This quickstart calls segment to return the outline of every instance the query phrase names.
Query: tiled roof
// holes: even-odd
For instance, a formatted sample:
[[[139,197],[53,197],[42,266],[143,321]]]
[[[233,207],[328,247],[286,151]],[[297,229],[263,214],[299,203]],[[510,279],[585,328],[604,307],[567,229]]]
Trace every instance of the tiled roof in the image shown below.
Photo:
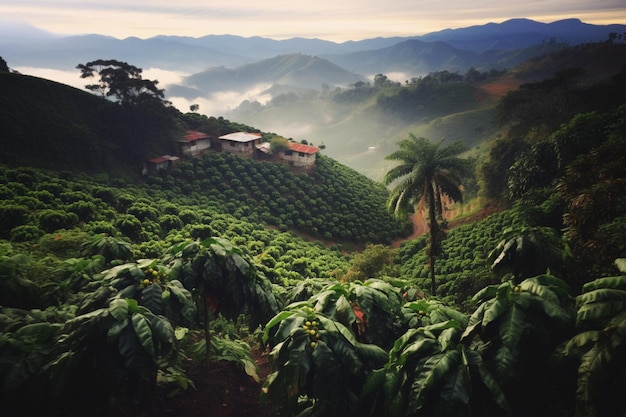
[[[180,159],[180,158],[176,156],[164,155],[162,156],[157,157],[150,159],[149,158],[149,162],[157,164],[162,163],[168,161],[176,161]]]
[[[239,142],[243,142],[241,143],[253,141],[262,138],[262,135],[258,133],[238,132],[234,132],[236,133],[232,133],[220,136],[219,139],[232,141]]]
[[[208,139],[209,137],[208,135],[202,132],[196,131],[191,131],[191,130],[186,132],[186,133],[183,137],[184,140],[189,142],[198,140],[203,139]]]
[[[308,154],[314,154],[320,151],[320,148],[293,142],[290,142],[289,145],[291,150],[295,152],[300,152]]]

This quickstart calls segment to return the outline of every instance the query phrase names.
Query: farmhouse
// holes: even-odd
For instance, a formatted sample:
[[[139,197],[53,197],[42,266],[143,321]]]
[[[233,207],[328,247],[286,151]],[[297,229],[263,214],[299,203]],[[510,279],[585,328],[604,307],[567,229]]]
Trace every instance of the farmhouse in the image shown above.
[[[262,136],[262,135],[258,133],[238,132],[222,135],[219,138],[221,144],[221,148],[223,152],[235,153],[240,155],[253,156]]]
[[[291,142],[289,144],[290,149],[281,151],[280,154],[280,159],[287,161],[291,165],[297,167],[303,167],[308,168],[314,165],[316,161],[316,156],[320,149],[316,147],[299,143]]]
[[[157,172],[162,169],[170,168],[176,166],[180,160],[180,158],[176,156],[165,155],[150,159],[145,163],[144,173],[149,173],[153,174]]]
[[[177,141],[179,154],[184,157],[194,157],[198,156],[211,147],[211,143],[210,136],[201,132],[188,130],[182,138]]]

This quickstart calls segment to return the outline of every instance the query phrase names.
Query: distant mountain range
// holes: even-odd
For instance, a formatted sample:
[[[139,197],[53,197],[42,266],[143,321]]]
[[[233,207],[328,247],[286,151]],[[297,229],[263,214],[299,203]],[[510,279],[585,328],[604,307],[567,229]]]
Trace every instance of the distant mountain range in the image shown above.
[[[453,48],[460,51],[478,53],[521,49],[544,43],[561,43],[573,45],[586,42],[595,42],[607,40],[610,33],[625,34],[626,25],[593,25],[584,23],[577,19],[563,20],[547,24],[525,19],[512,19],[499,24],[493,23],[459,29],[448,29],[420,36],[385,38],[377,38],[339,43],[317,39],[294,38],[285,40],[276,40],[259,37],[243,37],[231,35],[210,35],[198,38],[178,36],[158,36],[147,39],[131,38],[121,39],[100,35],[60,36],[41,31],[33,27],[13,25],[0,29],[0,54],[13,68],[26,66],[70,70],[78,64],[101,58],[109,58],[121,60],[143,68],[159,68],[192,73],[220,66],[232,68],[281,55],[295,53],[322,57],[339,65],[348,61],[356,62],[363,56],[349,54],[369,52],[373,56],[384,54],[385,59],[391,60],[388,66],[399,57],[379,51],[394,46],[399,53],[427,54],[440,49]],[[356,65],[350,64],[346,69],[353,72]]]

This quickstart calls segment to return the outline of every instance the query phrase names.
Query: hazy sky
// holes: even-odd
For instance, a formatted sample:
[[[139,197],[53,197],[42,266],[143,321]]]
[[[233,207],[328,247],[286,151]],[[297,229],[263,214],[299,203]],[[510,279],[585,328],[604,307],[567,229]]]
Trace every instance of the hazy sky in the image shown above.
[[[193,36],[197,37],[210,34],[231,34],[243,36],[259,36],[281,39],[296,37],[318,38],[335,41],[358,40],[363,38],[418,35],[443,29],[480,25],[490,22],[498,23],[513,18],[528,18],[546,23],[566,18],[577,18],[592,24],[626,23],[626,0],[526,0],[510,2],[502,0],[267,0],[260,1],[226,0],[0,0],[0,22],[23,22],[54,33],[67,34],[95,33],[122,38],[133,36],[146,38],[160,34]]]

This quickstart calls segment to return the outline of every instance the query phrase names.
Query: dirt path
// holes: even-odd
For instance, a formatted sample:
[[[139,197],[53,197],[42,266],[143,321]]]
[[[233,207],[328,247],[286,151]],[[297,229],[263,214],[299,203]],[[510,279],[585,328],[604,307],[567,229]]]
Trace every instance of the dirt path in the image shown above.
[[[398,239],[397,239],[390,244],[391,248],[397,248],[404,242],[412,240],[420,236],[425,233],[427,233],[429,229],[427,224],[423,216],[422,212],[415,212],[410,218],[413,225],[413,231],[411,235]]]

